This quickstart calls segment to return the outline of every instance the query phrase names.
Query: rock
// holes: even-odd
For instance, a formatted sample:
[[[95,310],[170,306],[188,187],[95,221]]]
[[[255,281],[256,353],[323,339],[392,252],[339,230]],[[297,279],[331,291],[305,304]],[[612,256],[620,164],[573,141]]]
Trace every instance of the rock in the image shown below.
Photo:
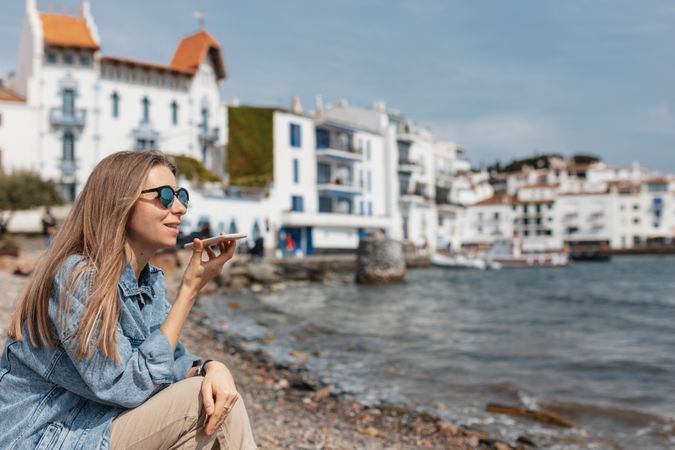
[[[526,450],[529,448],[536,448],[536,444],[530,439],[524,436],[519,436],[516,440],[516,447],[518,450],[523,449],[521,450]]]
[[[522,407],[496,404],[491,403],[486,406],[487,412],[511,415],[526,418],[548,424],[556,425],[567,428],[574,428],[575,425],[552,412],[543,410],[533,410]]]
[[[281,281],[278,271],[277,267],[271,264],[267,263],[255,263],[249,265],[248,272],[250,278],[261,283],[273,283]]]
[[[230,279],[227,287],[232,290],[240,290],[244,288],[249,285],[249,281],[248,277],[242,276],[235,276],[233,275]]]
[[[205,295],[212,294],[218,291],[218,285],[214,280],[210,280],[199,292],[200,294]]]
[[[379,433],[379,432],[376,428],[372,427],[367,427],[363,428],[357,428],[358,433],[366,435],[372,437],[377,437]]]
[[[252,283],[250,287],[251,292],[258,293],[263,291],[263,287],[262,284],[258,283]]]
[[[390,239],[375,237],[361,239],[357,252],[356,282],[364,284],[375,284],[396,282],[400,282],[404,280],[406,268],[401,243],[397,241]]]
[[[438,432],[440,432],[451,436],[456,434],[457,430],[456,427],[448,422],[443,421],[439,421],[437,425]]]
[[[281,282],[277,283],[272,283],[270,286],[270,290],[273,292],[278,292],[283,291],[286,289],[286,285],[283,283],[279,283]]]
[[[312,358],[311,357],[309,354],[298,351],[291,351],[290,354],[292,357],[303,361],[307,361]]]
[[[333,386],[332,385],[328,385],[324,387],[315,392],[313,397],[315,402],[319,402],[329,396],[331,392]]]
[[[282,390],[287,389],[290,387],[290,383],[284,378],[283,378],[279,380],[274,387],[275,390]]]
[[[444,403],[440,402],[439,402],[434,405],[437,410],[443,410],[447,409],[447,407]]]

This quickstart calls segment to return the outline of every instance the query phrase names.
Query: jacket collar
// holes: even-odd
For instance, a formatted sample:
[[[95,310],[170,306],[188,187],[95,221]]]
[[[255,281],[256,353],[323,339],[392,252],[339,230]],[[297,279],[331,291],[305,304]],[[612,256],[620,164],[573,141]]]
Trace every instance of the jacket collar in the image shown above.
[[[125,297],[127,297],[144,293],[150,296],[154,296],[154,290],[152,287],[160,269],[148,263],[143,269],[138,279],[137,280],[133,269],[128,260],[122,274],[119,285]]]

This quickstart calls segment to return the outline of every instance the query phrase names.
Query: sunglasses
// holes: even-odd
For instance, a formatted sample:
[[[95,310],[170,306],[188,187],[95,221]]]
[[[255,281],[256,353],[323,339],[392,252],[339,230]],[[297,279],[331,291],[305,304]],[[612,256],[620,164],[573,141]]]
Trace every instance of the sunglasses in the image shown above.
[[[141,193],[145,193],[156,192],[160,201],[164,208],[168,209],[172,207],[174,200],[174,198],[178,198],[181,204],[187,208],[189,203],[189,195],[188,191],[184,188],[179,188],[178,190],[174,190],[171,186],[166,185],[154,188],[142,190]]]

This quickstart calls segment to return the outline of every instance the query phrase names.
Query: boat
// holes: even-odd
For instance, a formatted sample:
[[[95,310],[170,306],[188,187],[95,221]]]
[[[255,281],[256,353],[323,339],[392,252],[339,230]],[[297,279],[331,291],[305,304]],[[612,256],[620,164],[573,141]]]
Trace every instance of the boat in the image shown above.
[[[486,254],[487,263],[494,263],[499,264],[503,267],[563,267],[568,265],[570,260],[568,254],[562,251],[534,252],[529,252],[523,251],[521,241],[517,239],[511,239],[513,240],[497,241]]]
[[[455,269],[476,269],[480,270],[493,269],[497,269],[501,268],[501,264],[488,261],[482,257],[473,257],[462,253],[452,254],[447,254],[433,253],[430,258],[432,264],[439,267]]]

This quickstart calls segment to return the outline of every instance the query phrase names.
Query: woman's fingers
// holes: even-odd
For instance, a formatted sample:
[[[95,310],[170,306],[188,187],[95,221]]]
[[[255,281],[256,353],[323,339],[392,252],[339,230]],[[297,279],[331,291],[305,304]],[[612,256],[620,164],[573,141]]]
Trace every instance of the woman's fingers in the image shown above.
[[[213,250],[208,246],[204,248],[209,257],[209,259],[212,259],[216,257],[216,256]]]
[[[211,415],[207,423],[205,431],[209,435],[215,432],[219,428],[220,428],[228,416],[231,410],[239,397],[238,392],[228,392],[226,393],[216,394],[215,410],[213,415]]]
[[[207,416],[211,416],[214,412],[214,406],[212,386],[210,382],[202,382],[201,392],[204,406]]]

